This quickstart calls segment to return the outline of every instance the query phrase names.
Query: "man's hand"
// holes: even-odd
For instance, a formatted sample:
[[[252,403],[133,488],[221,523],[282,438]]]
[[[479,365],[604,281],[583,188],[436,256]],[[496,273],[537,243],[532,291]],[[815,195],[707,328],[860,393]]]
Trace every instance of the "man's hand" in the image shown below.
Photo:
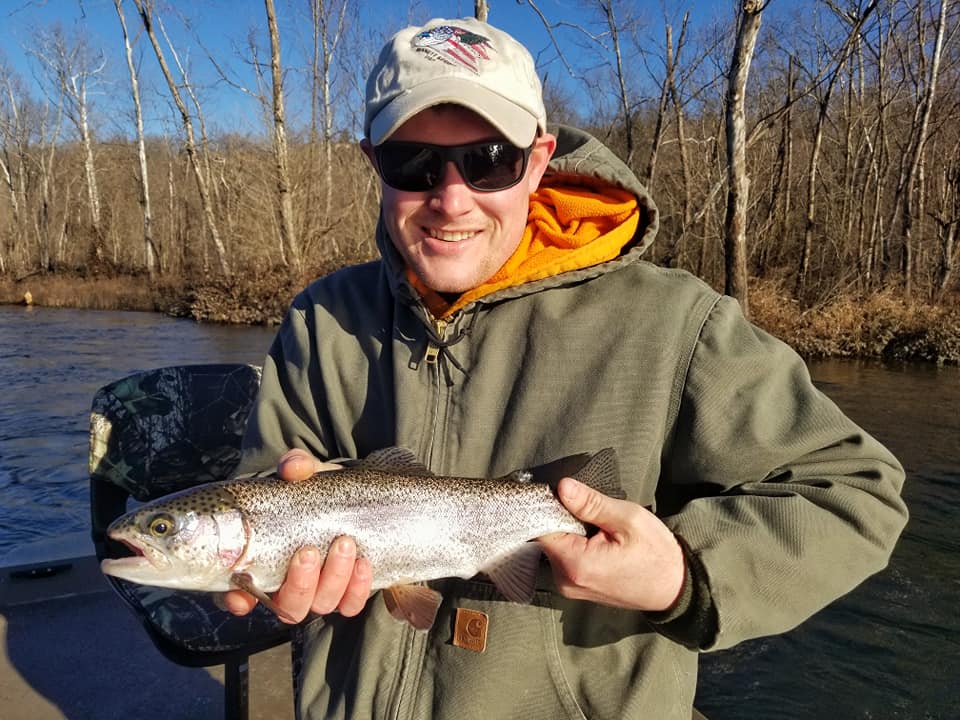
[[[372,579],[372,568],[366,559],[357,557],[356,544],[352,538],[344,536],[336,539],[324,555],[319,548],[311,547],[301,548],[292,559],[284,582],[273,596],[274,602],[298,623],[311,611],[320,614],[328,614],[338,609],[343,616],[353,617],[361,612],[369,596]],[[284,454],[278,462],[278,473],[283,480],[294,482],[305,480],[315,473],[340,468],[337,464],[323,463],[302,449],[293,449]],[[256,598],[240,589],[226,592],[223,602],[229,611],[238,615],[248,614],[257,604]]]
[[[550,561],[556,584],[561,594],[572,599],[587,600],[611,606],[648,611],[660,611],[668,609],[675,603],[682,590],[685,570],[682,549],[671,531],[652,513],[636,503],[611,498],[571,478],[565,478],[560,481],[558,492],[560,500],[571,513],[585,523],[595,525],[600,530],[589,538],[574,534],[554,533],[541,537],[539,541]]]

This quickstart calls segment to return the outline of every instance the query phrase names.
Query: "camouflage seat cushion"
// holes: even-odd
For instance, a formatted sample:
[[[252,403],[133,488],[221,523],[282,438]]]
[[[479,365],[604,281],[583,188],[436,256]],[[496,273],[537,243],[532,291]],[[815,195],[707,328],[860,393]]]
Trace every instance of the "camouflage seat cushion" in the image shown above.
[[[151,370],[119,380],[101,389],[94,397],[91,413],[89,469],[92,487],[105,483],[118,487],[136,501],[145,501],[192,486],[229,478],[238,463],[243,432],[249,410],[259,385],[260,368],[255,365],[188,365]],[[151,632],[187,653],[223,653],[245,648],[253,652],[287,640],[289,629],[269,611],[260,607],[245,617],[236,617],[219,607],[213,594],[179,591],[140,585],[110,577],[110,582],[132,609],[142,617]]]

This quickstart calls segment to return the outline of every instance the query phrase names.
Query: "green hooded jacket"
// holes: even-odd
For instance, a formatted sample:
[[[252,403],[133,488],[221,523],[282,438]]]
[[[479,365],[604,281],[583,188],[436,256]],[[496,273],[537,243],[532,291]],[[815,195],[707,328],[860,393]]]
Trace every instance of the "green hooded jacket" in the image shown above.
[[[630,500],[652,508],[681,540],[687,560],[686,590],[673,610],[655,615],[570,600],[555,593],[546,567],[531,605],[509,603],[486,581],[449,579],[430,583],[445,596],[433,629],[421,633],[393,619],[376,597],[356,619],[330,615],[303,627],[297,685],[302,718],[491,719],[689,719],[696,685],[698,653],[789,630],[884,566],[908,516],[899,494],[905,474],[895,458],[813,386],[804,363],[789,347],[744,320],[737,303],[683,271],[653,266],[640,258],[658,230],[658,210],[633,173],[596,139],[578,131],[558,126],[558,148],[548,172],[570,182],[591,177],[635,193],[641,206],[641,225],[623,253],[613,261],[495,292],[468,305],[442,324],[434,322],[406,280],[403,263],[381,227],[377,237],[383,260],[342,270],[314,282],[295,299],[264,364],[261,390],[247,429],[242,472],[271,470],[284,450],[299,446],[324,459],[363,457],[382,446],[410,447],[434,473],[490,478],[573,454],[613,446],[619,457],[621,482]],[[489,615],[487,646],[482,654],[451,644],[456,608],[479,610]]]

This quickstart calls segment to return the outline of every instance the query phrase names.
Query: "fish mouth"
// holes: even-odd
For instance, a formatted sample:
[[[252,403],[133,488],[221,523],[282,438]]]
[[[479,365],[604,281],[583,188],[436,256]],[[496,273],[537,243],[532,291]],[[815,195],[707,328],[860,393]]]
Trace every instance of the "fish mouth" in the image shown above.
[[[108,532],[108,536],[114,540],[121,543],[131,551],[132,555],[127,557],[106,559],[101,564],[110,562],[110,567],[125,568],[153,568],[157,570],[161,570],[169,567],[171,563],[163,553],[148,545],[142,545],[129,538],[116,535]]]
[[[101,561],[101,569],[105,574],[118,576],[122,571],[131,570],[158,569],[146,556],[140,555],[121,558],[108,558]]]

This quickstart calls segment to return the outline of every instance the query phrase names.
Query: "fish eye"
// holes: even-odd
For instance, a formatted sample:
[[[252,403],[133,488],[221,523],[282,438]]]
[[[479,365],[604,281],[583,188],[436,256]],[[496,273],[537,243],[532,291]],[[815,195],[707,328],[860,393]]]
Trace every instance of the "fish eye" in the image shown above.
[[[147,526],[151,534],[156,537],[161,538],[170,535],[175,531],[176,525],[174,518],[165,512],[154,516],[149,520]]]

